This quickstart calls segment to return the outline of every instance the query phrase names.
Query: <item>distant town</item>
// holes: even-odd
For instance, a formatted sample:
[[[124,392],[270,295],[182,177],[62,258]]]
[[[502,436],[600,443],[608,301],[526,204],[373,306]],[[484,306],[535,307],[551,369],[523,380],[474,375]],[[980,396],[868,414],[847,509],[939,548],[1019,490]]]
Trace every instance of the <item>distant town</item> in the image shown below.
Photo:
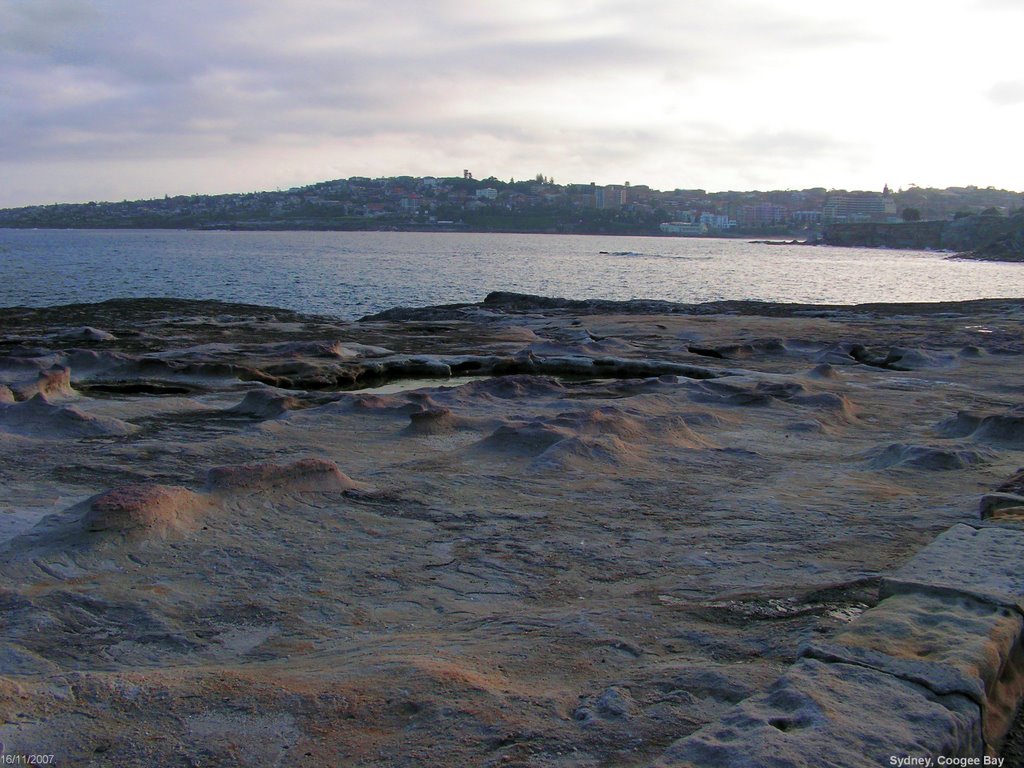
[[[817,236],[827,224],[948,220],[969,215],[1007,216],[1024,211],[1024,193],[972,186],[938,189],[913,186],[899,190],[853,191],[818,188],[799,190],[707,192],[701,189],[656,190],[642,184],[560,184],[541,173],[527,180],[478,179],[468,169],[453,177],[350,177],[279,191],[210,195],[169,196],[149,200],[42,205],[0,210],[0,228],[164,228],[246,230],[359,230],[512,232],[694,236]]]

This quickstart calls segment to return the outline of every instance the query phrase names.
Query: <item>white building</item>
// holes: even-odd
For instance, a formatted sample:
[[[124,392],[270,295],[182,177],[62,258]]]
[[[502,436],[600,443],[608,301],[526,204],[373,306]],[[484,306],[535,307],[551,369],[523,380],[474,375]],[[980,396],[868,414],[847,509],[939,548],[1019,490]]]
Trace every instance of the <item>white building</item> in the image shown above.
[[[699,221],[693,222],[674,221],[661,223],[659,228],[663,233],[668,234],[691,236],[698,236],[705,235],[709,232],[707,225]]]
[[[855,193],[831,195],[827,200],[822,213],[825,222],[878,222],[897,221],[896,212],[896,204],[887,188],[885,193]]]
[[[704,212],[699,216],[699,223],[705,226],[709,230],[725,230],[736,226],[736,222],[729,219],[728,215],[723,215]]]

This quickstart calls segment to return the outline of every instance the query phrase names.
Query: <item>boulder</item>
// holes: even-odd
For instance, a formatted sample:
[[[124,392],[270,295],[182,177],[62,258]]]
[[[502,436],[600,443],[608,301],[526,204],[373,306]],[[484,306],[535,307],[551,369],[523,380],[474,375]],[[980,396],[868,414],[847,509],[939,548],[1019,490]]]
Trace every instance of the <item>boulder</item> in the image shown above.
[[[888,765],[891,755],[944,755],[950,757],[975,757],[984,751],[978,705],[962,695],[939,696],[919,685],[876,670],[848,664],[826,664],[813,659],[801,659],[767,691],[744,701],[719,720],[674,743],[653,765],[657,768],[760,768],[765,765],[792,768],[859,768]]]
[[[828,639],[812,640],[802,647],[800,655],[830,662],[841,662],[870,667],[922,685],[937,694],[961,694],[974,700],[982,710],[986,744],[998,746],[1012,722],[1018,699],[1024,690],[1024,676],[1020,675],[1024,653],[1020,643],[1024,618],[1014,610],[970,598],[951,595],[895,595],[860,615],[847,629]]]

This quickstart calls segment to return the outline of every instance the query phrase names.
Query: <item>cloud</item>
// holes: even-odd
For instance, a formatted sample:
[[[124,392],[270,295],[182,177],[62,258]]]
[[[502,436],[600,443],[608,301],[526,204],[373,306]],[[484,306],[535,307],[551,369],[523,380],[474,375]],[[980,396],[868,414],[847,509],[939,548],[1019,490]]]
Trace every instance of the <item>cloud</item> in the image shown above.
[[[187,170],[200,175],[188,189],[230,188],[237,178],[256,178],[261,168],[276,182],[294,168],[294,183],[317,181],[317,167],[347,173],[442,173],[465,162],[508,175],[538,172],[600,180],[654,173],[668,156],[689,167],[705,162],[709,178],[735,178],[736,167],[764,179],[784,169],[839,162],[845,168],[864,153],[867,115],[882,102],[894,121],[906,96],[886,89],[895,67],[884,62],[885,45],[906,45],[897,22],[913,27],[913,14],[879,21],[885,0],[863,0],[857,8],[800,0],[783,4],[761,0],[684,3],[654,0],[494,0],[472,3],[461,0],[343,0],[148,0],[0,0],[0,133],[0,161],[49,174],[56,167],[87,169],[100,187],[125,188],[115,177],[151,180],[161,194]],[[51,198],[61,199],[67,179],[56,176]],[[991,100],[1015,96],[1002,85],[993,88]]]
[[[994,84],[987,92],[986,94],[990,101],[1001,107],[1018,105],[1024,103],[1024,80],[1017,80],[1013,81],[1006,81]]]
[[[0,10],[5,22],[4,27],[0,29],[0,50],[33,54],[55,52],[77,36],[89,34],[95,27],[100,15],[95,8],[83,0],[36,0],[29,2],[22,0],[4,0],[0,5]]]
[[[1024,11],[1024,6],[1017,0],[976,0],[976,7],[982,10],[997,10]]]
[[[110,1],[90,6],[71,0],[46,0],[39,6],[5,2],[18,21],[6,38],[1,61],[12,85],[5,103],[6,157],[67,157],[86,150],[100,156],[143,149],[154,152],[201,151],[222,142],[277,140],[284,135],[329,133],[342,138],[402,128],[441,132],[457,131],[468,117],[478,118],[477,99],[546,82],[574,89],[574,82],[593,82],[611,73],[670,63],[681,71],[708,71],[717,53],[691,46],[636,40],[621,29],[637,19],[620,13],[593,18],[580,10],[589,4],[537,3],[504,4],[488,14],[455,2],[426,5],[418,2],[368,3],[219,3],[136,4]]]

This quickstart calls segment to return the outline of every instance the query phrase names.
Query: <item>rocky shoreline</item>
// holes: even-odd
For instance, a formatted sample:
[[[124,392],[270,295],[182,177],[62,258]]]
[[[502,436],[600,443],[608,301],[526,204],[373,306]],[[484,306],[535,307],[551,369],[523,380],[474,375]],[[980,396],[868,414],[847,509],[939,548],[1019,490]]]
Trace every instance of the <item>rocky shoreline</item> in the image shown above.
[[[849,306],[576,301],[497,293],[479,304],[392,310],[354,322],[248,305],[146,298],[40,309],[0,308],[0,603],[0,739],[9,753],[53,753],[59,764],[136,766],[230,764],[641,766],[684,754],[674,742],[715,724],[786,674],[808,644],[829,649],[880,602],[879,587],[945,531],[978,518],[978,502],[1024,465],[1024,300]],[[972,748],[999,752],[1003,725],[979,735]]]
[[[875,247],[901,249],[949,251],[959,258],[989,261],[1017,262],[1024,261],[1024,215],[1018,213],[1012,216],[986,215],[969,215],[954,219],[889,223],[852,223],[830,224],[824,230],[820,242],[827,245],[847,247]]]

